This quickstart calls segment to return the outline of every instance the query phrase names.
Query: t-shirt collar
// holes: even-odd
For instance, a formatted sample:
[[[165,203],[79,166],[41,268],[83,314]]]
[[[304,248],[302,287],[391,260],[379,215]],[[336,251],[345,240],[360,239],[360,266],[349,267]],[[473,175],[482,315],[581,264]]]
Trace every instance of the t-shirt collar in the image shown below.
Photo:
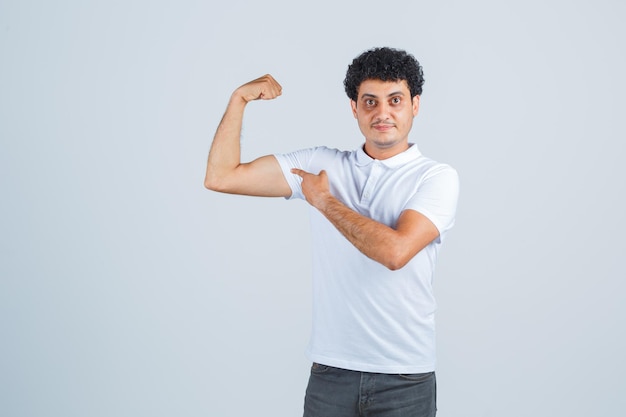
[[[422,155],[415,143],[409,143],[409,148],[401,153],[389,158],[377,161],[389,168],[395,168],[401,166],[410,161]],[[366,166],[374,162],[376,160],[365,153],[363,145],[357,151],[357,166]]]

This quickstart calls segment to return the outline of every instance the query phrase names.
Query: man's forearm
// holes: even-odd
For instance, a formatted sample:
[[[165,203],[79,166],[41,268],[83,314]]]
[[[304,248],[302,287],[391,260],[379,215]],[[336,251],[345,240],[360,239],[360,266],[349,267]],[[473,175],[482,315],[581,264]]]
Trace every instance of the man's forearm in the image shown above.
[[[302,178],[302,191],[308,203],[317,209],[359,250],[365,255],[392,270],[401,268],[439,235],[438,229],[428,218],[414,210],[406,210],[400,213],[397,221],[393,228],[360,214],[348,207],[330,193],[327,173],[323,170],[316,175],[294,167],[291,172]]]
[[[225,113],[216,131],[210,150],[207,165],[205,180],[205,187],[212,189],[219,189],[221,180],[231,171],[235,169],[240,163],[240,139],[244,110],[247,103],[238,96],[232,95]]]
[[[360,214],[349,208],[334,197],[328,197],[324,205],[319,210],[343,236],[347,238],[357,249],[370,258],[393,270],[401,268],[411,259],[412,255],[407,251],[408,245],[404,244],[404,239],[400,232],[394,229]]]

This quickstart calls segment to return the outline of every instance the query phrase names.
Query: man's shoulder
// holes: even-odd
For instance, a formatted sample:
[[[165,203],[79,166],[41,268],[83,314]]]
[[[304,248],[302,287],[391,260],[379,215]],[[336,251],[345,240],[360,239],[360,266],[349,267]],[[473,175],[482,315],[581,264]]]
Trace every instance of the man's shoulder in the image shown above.
[[[415,160],[414,162],[421,167],[424,171],[428,172],[435,171],[439,172],[440,171],[452,171],[456,172],[455,168],[453,168],[450,164],[436,160],[422,154],[420,154]]]
[[[319,155],[326,156],[349,155],[355,153],[355,151],[347,151],[322,145],[311,147],[303,148],[289,152],[281,153],[285,155],[292,154],[302,154]]]
[[[357,151],[353,150],[343,150],[323,145],[322,145],[314,148],[313,148],[315,151],[325,155],[332,156],[346,156],[354,154]]]
[[[312,161],[316,161],[320,162],[329,163],[348,160],[355,158],[356,154],[356,151],[350,150],[343,150],[323,145],[318,146],[303,150],[297,152],[303,152],[307,153]]]
[[[279,153],[273,154],[279,163],[287,170],[294,167],[309,170],[333,169],[333,167],[354,165],[353,161],[355,153],[354,151],[346,151],[326,146],[314,146],[316,147],[304,148],[286,153]]]

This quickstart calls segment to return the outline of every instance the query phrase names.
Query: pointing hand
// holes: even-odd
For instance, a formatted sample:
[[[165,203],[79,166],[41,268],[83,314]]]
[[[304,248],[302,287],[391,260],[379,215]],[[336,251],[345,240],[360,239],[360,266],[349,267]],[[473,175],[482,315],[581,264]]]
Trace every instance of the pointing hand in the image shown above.
[[[293,174],[299,175],[302,179],[302,191],[307,201],[313,206],[320,210],[322,210],[329,198],[333,198],[331,193],[327,174],[324,170],[320,171],[318,175],[313,174],[297,168],[290,169]]]

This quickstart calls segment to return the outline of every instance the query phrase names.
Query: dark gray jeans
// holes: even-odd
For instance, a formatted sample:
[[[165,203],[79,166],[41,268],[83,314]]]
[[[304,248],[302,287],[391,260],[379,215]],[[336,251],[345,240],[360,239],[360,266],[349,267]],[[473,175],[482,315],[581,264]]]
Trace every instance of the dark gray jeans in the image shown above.
[[[314,363],[312,367],[305,398],[304,411],[304,417],[434,417],[436,413],[436,380],[434,372],[417,374],[385,374],[351,371]]]

